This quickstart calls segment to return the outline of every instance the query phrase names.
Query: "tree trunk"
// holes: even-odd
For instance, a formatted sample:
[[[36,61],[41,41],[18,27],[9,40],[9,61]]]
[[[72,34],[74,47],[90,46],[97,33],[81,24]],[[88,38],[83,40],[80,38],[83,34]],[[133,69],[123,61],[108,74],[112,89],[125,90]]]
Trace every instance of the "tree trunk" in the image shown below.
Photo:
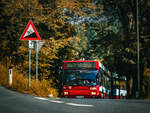
[[[132,96],[133,83],[133,78],[134,77],[130,76],[129,83],[129,98],[133,97]]]

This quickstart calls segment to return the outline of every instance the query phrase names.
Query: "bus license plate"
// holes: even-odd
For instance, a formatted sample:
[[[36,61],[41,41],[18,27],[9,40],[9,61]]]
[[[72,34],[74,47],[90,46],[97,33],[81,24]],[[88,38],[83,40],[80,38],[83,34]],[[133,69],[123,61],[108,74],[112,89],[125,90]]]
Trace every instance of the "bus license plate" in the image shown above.
[[[76,98],[84,98],[84,96],[76,96]]]

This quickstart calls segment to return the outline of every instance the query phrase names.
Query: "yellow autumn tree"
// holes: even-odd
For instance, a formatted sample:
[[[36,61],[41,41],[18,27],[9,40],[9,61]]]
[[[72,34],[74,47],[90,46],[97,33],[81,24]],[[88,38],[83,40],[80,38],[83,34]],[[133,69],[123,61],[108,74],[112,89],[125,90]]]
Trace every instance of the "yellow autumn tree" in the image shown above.
[[[5,30],[2,32],[6,32],[6,34],[3,36],[10,40],[11,40],[11,42],[7,42],[7,45],[2,48],[9,48],[7,49],[11,51],[7,55],[12,58],[12,61],[15,65],[24,75],[28,75],[28,42],[26,41],[20,41],[19,39],[29,20],[32,20],[43,41],[45,42],[44,44],[39,51],[39,78],[44,79],[46,79],[55,78],[58,73],[59,67],[60,65],[61,67],[62,60],[70,60],[76,58],[75,55],[81,53],[81,51],[86,49],[85,47],[79,46],[78,45],[84,45],[86,46],[84,39],[86,39],[87,38],[81,39],[82,38],[78,35],[75,34],[78,33],[74,30],[78,29],[70,22],[74,22],[74,19],[81,17],[85,17],[89,14],[86,11],[87,9],[92,8],[94,9],[94,7],[91,3],[90,0],[85,0],[84,2],[76,0],[62,0],[50,1],[45,4],[38,2],[41,0],[34,0],[30,1],[24,0],[2,0],[4,4],[3,10],[4,9],[3,13],[4,19],[8,18],[8,21],[6,25],[7,33]],[[32,49],[32,74],[34,77],[35,73],[35,51],[36,50]],[[3,43],[6,43],[6,41],[4,37]],[[73,47],[72,49],[72,46],[76,46],[77,44],[78,47]],[[74,52],[74,48],[78,49]],[[76,42],[75,45],[73,45],[74,41]]]

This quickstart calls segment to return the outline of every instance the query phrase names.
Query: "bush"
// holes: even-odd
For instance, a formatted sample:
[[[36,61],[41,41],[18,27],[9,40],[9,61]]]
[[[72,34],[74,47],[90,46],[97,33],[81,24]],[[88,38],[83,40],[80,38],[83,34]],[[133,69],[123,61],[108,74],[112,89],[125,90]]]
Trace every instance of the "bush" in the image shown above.
[[[9,75],[8,77],[9,73],[8,71],[9,69],[4,66],[5,65],[0,64],[0,84],[4,86],[7,86],[7,88],[9,84],[8,83],[8,79]]]
[[[26,76],[24,76],[18,72],[18,71],[13,68],[13,79],[12,86],[9,86],[8,79],[9,75],[8,70],[9,72],[9,68],[4,66],[5,65],[0,64],[0,84],[3,86],[5,86],[16,90],[17,91],[24,93],[25,93],[38,96],[48,97],[50,95],[54,95],[52,96],[56,97],[58,96],[58,92],[57,89],[52,86],[52,80],[45,80],[37,81],[37,83],[35,79],[33,79],[31,81],[31,86],[29,89],[28,84],[28,77]]]

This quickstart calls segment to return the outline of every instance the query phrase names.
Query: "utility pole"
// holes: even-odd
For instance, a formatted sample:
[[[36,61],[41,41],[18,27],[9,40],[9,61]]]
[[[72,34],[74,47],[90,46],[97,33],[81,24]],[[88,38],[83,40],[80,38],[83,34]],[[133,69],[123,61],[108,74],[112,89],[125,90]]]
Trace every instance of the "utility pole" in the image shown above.
[[[136,27],[137,41],[137,77],[138,87],[136,96],[139,98],[140,96],[140,89],[141,91],[140,84],[140,51],[139,38],[139,6],[138,8],[139,3],[138,5],[139,1],[137,0],[136,1]]]

